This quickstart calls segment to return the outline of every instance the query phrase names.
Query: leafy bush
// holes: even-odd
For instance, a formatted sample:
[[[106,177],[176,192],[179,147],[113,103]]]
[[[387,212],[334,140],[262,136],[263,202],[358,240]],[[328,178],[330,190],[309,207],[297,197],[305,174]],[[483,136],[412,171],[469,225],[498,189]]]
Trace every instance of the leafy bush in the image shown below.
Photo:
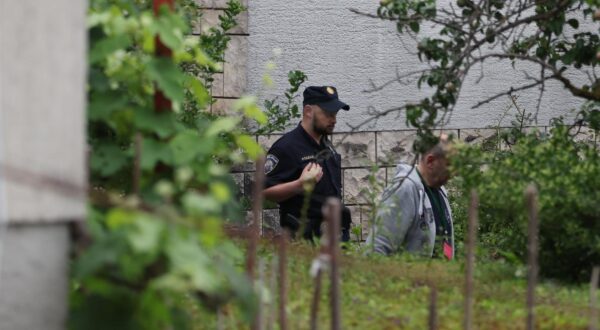
[[[458,176],[454,183],[462,193],[461,205],[468,205],[468,191],[473,188],[479,193],[480,238],[482,245],[493,251],[492,256],[513,256],[523,261],[526,259],[527,227],[527,217],[524,202],[524,189],[530,183],[534,183],[539,190],[540,226],[539,257],[541,275],[570,281],[588,281],[592,266],[600,262],[600,189],[600,156],[595,145],[578,142],[571,137],[572,127],[565,126],[562,120],[556,120],[549,135],[538,132],[520,133],[519,137],[509,149],[485,151],[479,146],[459,145],[452,161],[452,165]]]
[[[156,17],[153,13],[150,1],[98,1],[91,1],[88,22],[90,38],[89,73],[88,143],[90,150],[90,184],[92,189],[87,227],[89,239],[78,247],[72,269],[72,279],[70,327],[74,329],[143,329],[189,328],[193,318],[193,311],[201,305],[214,309],[235,300],[249,321],[255,305],[253,287],[242,271],[243,252],[224,238],[220,224],[226,219],[242,219],[241,208],[233,195],[235,190],[229,171],[231,166],[256,157],[261,151],[254,138],[244,134],[239,126],[243,116],[216,118],[205,111],[211,100],[206,87],[191,67],[209,72],[217,67],[224,47],[220,38],[210,39],[220,43],[209,50],[207,38],[187,37],[190,22],[163,6]],[[237,102],[236,109],[260,123],[265,123],[266,117],[251,99],[245,98]],[[154,95],[158,88],[173,104],[173,111],[154,109]],[[156,36],[173,52],[172,58],[155,55]],[[178,1],[177,11],[195,5],[192,0]],[[232,0],[228,6],[239,9],[239,2]],[[231,27],[231,17],[226,15],[227,26]]]

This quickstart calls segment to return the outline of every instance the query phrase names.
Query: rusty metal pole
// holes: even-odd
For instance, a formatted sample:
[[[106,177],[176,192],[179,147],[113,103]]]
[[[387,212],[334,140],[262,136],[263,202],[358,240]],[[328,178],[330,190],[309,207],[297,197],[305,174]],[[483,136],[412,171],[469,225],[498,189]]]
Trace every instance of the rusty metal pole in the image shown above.
[[[270,294],[269,305],[269,309],[266,324],[266,330],[272,330],[276,321],[277,317],[276,303],[277,281],[277,272],[278,268],[277,263],[277,259],[273,258],[270,263],[271,269],[269,280],[269,290]]]
[[[248,228],[249,232],[246,265],[246,272],[252,284],[255,285],[255,274],[258,243],[260,235],[261,216],[262,212],[263,196],[264,170],[264,166],[265,160],[264,156],[260,156],[256,161],[256,166],[255,177],[253,186],[252,217],[252,221]],[[260,305],[259,307],[259,311],[255,317],[252,327],[253,330],[257,330],[261,328],[260,315]]]
[[[331,281],[330,286],[331,320],[331,330],[341,330],[340,299],[340,287],[339,260],[340,256],[339,249],[340,220],[341,216],[341,203],[339,199],[335,198],[328,198],[326,202],[326,206],[329,212],[328,222],[328,241],[330,249],[331,269],[330,277]]]
[[[260,232],[261,217],[263,200],[264,170],[264,166],[265,160],[264,156],[260,156],[256,162],[255,180],[253,185],[252,218],[252,222],[249,227],[248,244],[246,268],[249,278],[254,281],[256,258],[256,254]]]
[[[465,305],[464,328],[466,330],[472,330],[472,324],[473,315],[474,275],[475,253],[478,221],[478,195],[474,189],[471,193],[471,198],[468,216],[469,221],[468,226],[467,249],[466,271],[465,288]]]
[[[535,186],[532,184],[526,187],[525,196],[529,219],[528,232],[528,278],[527,301],[527,317],[526,330],[532,330],[535,328],[535,288],[537,284],[538,266],[538,229],[539,225],[538,212],[538,192]]]
[[[156,112],[161,112],[170,111],[172,107],[171,101],[165,96],[163,92],[159,90],[157,86],[156,87],[154,97],[154,104]],[[160,57],[172,57],[172,50],[170,49],[160,40],[159,36],[155,36],[156,51],[156,55]],[[158,17],[160,14],[160,10],[161,6],[166,5],[170,10],[174,10],[174,0],[153,0],[153,7],[154,15]]]
[[[258,271],[257,282],[259,291],[257,296],[259,300],[258,302],[256,315],[255,320],[253,324],[253,328],[257,330],[261,330],[264,328],[265,314],[264,298],[263,294],[264,292],[263,288],[265,283],[265,260],[261,257],[258,261]]]
[[[289,235],[286,229],[283,229],[281,234],[278,238],[279,242],[278,257],[279,279],[279,314],[280,330],[288,330],[287,323],[286,307],[287,295],[287,278],[286,274],[287,268],[287,255],[286,251],[287,247],[287,242]]]
[[[430,299],[429,312],[428,329],[431,330],[435,330],[438,328],[437,307],[437,287],[434,285],[430,285]]]
[[[314,266],[316,262],[316,273],[314,274],[315,280],[315,289],[313,293],[313,298],[310,311],[310,324],[309,328],[312,330],[317,330],[317,321],[321,295],[322,283],[322,279],[324,262],[330,262],[330,253],[331,249],[329,241],[329,232],[331,220],[330,208],[326,206],[323,210],[323,218],[326,225],[327,231],[325,235],[321,240],[320,252],[316,259],[312,262]]]
[[[320,298],[321,294],[322,270],[318,268],[315,278],[315,289],[313,294],[313,298],[310,313],[310,330],[317,330],[317,321],[319,305]]]

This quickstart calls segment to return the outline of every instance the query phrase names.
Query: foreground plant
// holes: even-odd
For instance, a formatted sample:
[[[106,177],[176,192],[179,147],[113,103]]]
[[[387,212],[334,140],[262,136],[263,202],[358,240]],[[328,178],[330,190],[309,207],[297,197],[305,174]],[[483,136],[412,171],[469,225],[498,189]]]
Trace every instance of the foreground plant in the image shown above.
[[[511,261],[524,262],[526,257],[527,227],[527,216],[523,199],[523,191],[528,184],[533,183],[539,190],[540,221],[539,250],[540,275],[564,280],[585,282],[589,281],[592,268],[600,259],[600,167],[600,154],[595,143],[578,142],[571,136],[578,131],[578,127],[564,125],[563,120],[557,120],[548,135],[535,131],[529,132],[509,130],[507,140],[513,142],[502,149],[483,150],[480,146],[462,145],[451,162],[458,176],[454,182],[460,192],[476,189],[480,196],[480,231],[482,245],[490,251],[493,258],[503,258]],[[467,205],[466,195],[454,205]]]
[[[206,53],[208,39],[186,37],[189,24],[178,14],[163,6],[155,17],[148,1],[98,1],[91,2],[88,20],[90,37],[89,76],[88,141],[90,148],[90,208],[87,223],[89,239],[79,244],[72,269],[72,281],[70,327],[74,329],[140,329],[191,328],[195,312],[201,305],[214,311],[227,303],[237,303],[246,320],[250,320],[256,299],[252,286],[243,272],[243,252],[223,236],[222,222],[241,220],[241,208],[234,197],[234,184],[229,174],[230,167],[256,157],[262,151],[254,139],[241,131],[242,114],[218,119],[206,111],[211,99],[206,87],[189,68],[217,69],[219,44]],[[238,101],[235,110],[261,123],[267,119],[250,98]],[[154,95],[158,88],[171,103],[173,109],[155,108]],[[157,37],[173,52],[171,57],[155,55]],[[193,2],[181,1],[176,8],[188,8]],[[232,7],[240,6],[238,1],[229,1]]]

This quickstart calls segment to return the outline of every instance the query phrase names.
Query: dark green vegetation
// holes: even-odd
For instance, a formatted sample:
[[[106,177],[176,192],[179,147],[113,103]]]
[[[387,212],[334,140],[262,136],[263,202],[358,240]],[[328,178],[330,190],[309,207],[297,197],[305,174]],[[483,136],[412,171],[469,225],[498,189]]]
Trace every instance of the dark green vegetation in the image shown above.
[[[463,308],[464,266],[461,255],[456,262],[412,260],[405,258],[365,257],[359,252],[345,252],[342,262],[342,323],[344,329],[427,329],[430,291],[429,285],[435,285],[438,291],[437,312],[440,329],[462,329]],[[475,325],[480,329],[524,329],[526,316],[525,301],[526,285],[524,268],[504,262],[477,262],[476,267]],[[589,301],[588,287],[582,286],[564,286],[551,282],[543,282],[537,288],[536,318],[539,329],[587,329]],[[291,248],[288,265],[289,282],[288,317],[290,329],[308,329],[310,310],[313,292],[313,279],[309,274],[310,265],[319,250],[296,242]],[[328,277],[324,276],[323,296],[320,302],[319,329],[329,329]],[[245,329],[243,325],[236,321],[237,311],[233,308],[224,308],[221,323],[225,329]],[[194,329],[215,329],[217,317],[199,309],[197,316],[198,323]],[[272,259],[272,246],[265,245],[261,255],[267,261]],[[265,289],[266,301],[274,299],[272,293]],[[265,278],[267,288],[271,267],[267,267]]]
[[[459,193],[453,205],[460,208],[468,204],[468,190],[475,189],[480,195],[480,223],[479,234],[483,246],[488,249],[491,258],[504,258],[526,261],[527,217],[524,202],[523,191],[529,183],[535,184],[539,191],[540,221],[540,274],[546,277],[570,281],[589,282],[592,267],[600,263],[600,182],[600,156],[597,143],[575,141],[571,134],[577,133],[578,127],[566,126],[559,120],[549,133],[534,131],[527,133],[514,129],[501,136],[491,136],[492,145],[504,145],[501,151],[498,146],[485,152],[482,147],[460,146],[453,160],[453,166],[458,176],[453,184]],[[464,227],[467,213],[462,210],[457,223]]]

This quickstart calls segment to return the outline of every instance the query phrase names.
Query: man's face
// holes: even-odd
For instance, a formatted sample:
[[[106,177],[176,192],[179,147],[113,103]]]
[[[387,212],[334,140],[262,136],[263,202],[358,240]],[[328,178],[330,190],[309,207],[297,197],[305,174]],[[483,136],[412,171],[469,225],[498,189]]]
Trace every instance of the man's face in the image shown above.
[[[313,114],[312,118],[312,122],[313,130],[317,133],[323,135],[332,134],[335,127],[336,121],[337,112],[335,113],[330,113],[325,111],[316,105],[310,105]]]
[[[433,156],[429,164],[432,180],[431,180],[434,187],[440,187],[448,182],[449,178],[450,180],[449,162],[447,158],[442,156]]]

